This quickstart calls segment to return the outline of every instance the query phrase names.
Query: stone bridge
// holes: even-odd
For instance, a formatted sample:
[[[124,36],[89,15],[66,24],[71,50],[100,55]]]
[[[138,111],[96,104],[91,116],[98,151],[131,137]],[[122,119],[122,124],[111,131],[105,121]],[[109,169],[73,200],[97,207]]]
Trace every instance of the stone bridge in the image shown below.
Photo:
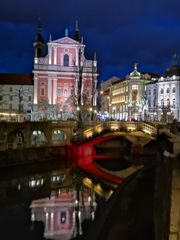
[[[25,122],[17,123],[1,122],[0,127],[0,152],[8,149],[27,148],[43,146],[51,146],[58,145],[66,143],[70,143],[75,136],[78,139],[87,138],[91,137],[96,134],[100,134],[102,132],[106,130],[116,131],[136,131],[140,130],[144,132],[153,136],[156,136],[157,132],[157,126],[149,124],[142,122],[122,122],[118,121],[96,122],[84,122],[81,130],[79,132],[77,129],[77,121],[47,121],[43,122]]]
[[[74,130],[77,129],[77,122],[73,121],[47,121],[43,122],[24,122],[18,123],[0,122],[0,149],[1,151],[9,149],[24,148],[36,147],[43,146],[51,146],[71,141],[73,136]]]

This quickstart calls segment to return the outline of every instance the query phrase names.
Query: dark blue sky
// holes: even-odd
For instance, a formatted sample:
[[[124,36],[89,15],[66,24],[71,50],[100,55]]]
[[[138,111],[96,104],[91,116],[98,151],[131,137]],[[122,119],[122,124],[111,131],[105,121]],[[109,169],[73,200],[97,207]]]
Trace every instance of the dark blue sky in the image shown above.
[[[175,53],[180,54],[180,1],[178,0],[113,0],[109,1],[101,0],[18,0],[7,0],[0,3],[0,72],[19,73],[31,73],[33,62],[33,43],[35,39],[36,32],[37,20],[40,16],[43,26],[43,31],[44,37],[47,41],[51,32],[53,40],[64,36],[64,30],[66,26],[69,27],[70,34],[72,37],[76,17],[78,18],[81,35],[83,35],[86,46],[86,54],[87,58],[92,58],[94,51],[96,51],[100,75],[99,80],[105,80],[112,76],[117,76],[122,77],[131,72],[135,62],[139,62],[139,71],[146,72],[163,73],[165,69],[172,64],[172,55]]]

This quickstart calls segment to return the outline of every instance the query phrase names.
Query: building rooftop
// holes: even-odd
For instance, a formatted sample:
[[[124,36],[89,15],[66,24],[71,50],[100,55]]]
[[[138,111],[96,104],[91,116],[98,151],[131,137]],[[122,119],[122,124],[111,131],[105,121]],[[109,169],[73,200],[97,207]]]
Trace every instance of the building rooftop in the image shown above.
[[[0,85],[33,85],[33,74],[20,74],[14,73],[16,74],[12,73],[0,73]]]
[[[180,66],[178,65],[174,65],[170,67],[165,70],[164,76],[167,77],[172,77],[173,75],[178,76],[180,76]]]

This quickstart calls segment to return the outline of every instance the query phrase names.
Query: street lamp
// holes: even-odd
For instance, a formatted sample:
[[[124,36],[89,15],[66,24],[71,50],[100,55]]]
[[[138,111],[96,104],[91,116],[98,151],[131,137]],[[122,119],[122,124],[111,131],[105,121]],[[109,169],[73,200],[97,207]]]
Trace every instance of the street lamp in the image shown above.
[[[157,113],[155,112],[152,114],[154,115],[154,119],[152,120],[156,121],[156,117]]]
[[[89,110],[90,110],[90,120],[92,120],[92,110],[93,110],[91,106]]]

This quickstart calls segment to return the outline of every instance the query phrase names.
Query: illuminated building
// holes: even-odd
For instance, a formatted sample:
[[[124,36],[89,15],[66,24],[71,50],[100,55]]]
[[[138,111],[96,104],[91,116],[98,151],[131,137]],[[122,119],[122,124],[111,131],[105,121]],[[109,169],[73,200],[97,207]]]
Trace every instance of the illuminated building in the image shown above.
[[[112,85],[115,84],[121,80],[117,77],[113,77],[101,83],[100,87],[100,91],[99,96],[100,94],[100,104],[101,118],[104,119],[108,117],[109,117],[110,100],[109,94],[109,90]]]
[[[134,71],[128,75],[127,75],[125,79],[121,80],[117,83],[109,87],[109,113],[111,117],[111,118],[121,120],[141,120],[139,119],[145,120],[147,112],[148,107],[147,104],[145,97],[145,85],[149,82],[151,81],[151,76],[148,74],[141,74],[137,69],[137,64],[134,64]]]
[[[147,96],[149,107],[150,105],[149,112],[151,116],[151,119],[167,122],[171,122],[173,118],[176,118],[179,122],[180,120],[180,66],[176,65],[173,65],[173,66],[167,69],[166,70],[163,76],[159,77],[158,80],[152,83],[147,85]]]
[[[33,103],[33,75],[31,74],[0,74],[0,120],[15,121],[31,120],[32,115]]]
[[[88,109],[96,107],[96,99],[97,91],[96,93],[97,79],[97,65],[96,56],[94,56],[94,60],[87,60],[84,55],[85,45],[82,37],[80,41],[78,24],[76,22],[76,27],[74,37],[74,39],[70,38],[67,28],[65,31],[65,37],[54,40],[53,41],[51,35],[47,44],[47,54],[45,54],[46,46],[42,36],[42,26],[39,24],[37,36],[34,45],[35,53],[33,74],[34,72],[34,111],[42,117],[45,111],[48,118],[52,119],[61,118],[65,119],[70,118],[76,118],[77,113],[77,109],[84,105]]]

